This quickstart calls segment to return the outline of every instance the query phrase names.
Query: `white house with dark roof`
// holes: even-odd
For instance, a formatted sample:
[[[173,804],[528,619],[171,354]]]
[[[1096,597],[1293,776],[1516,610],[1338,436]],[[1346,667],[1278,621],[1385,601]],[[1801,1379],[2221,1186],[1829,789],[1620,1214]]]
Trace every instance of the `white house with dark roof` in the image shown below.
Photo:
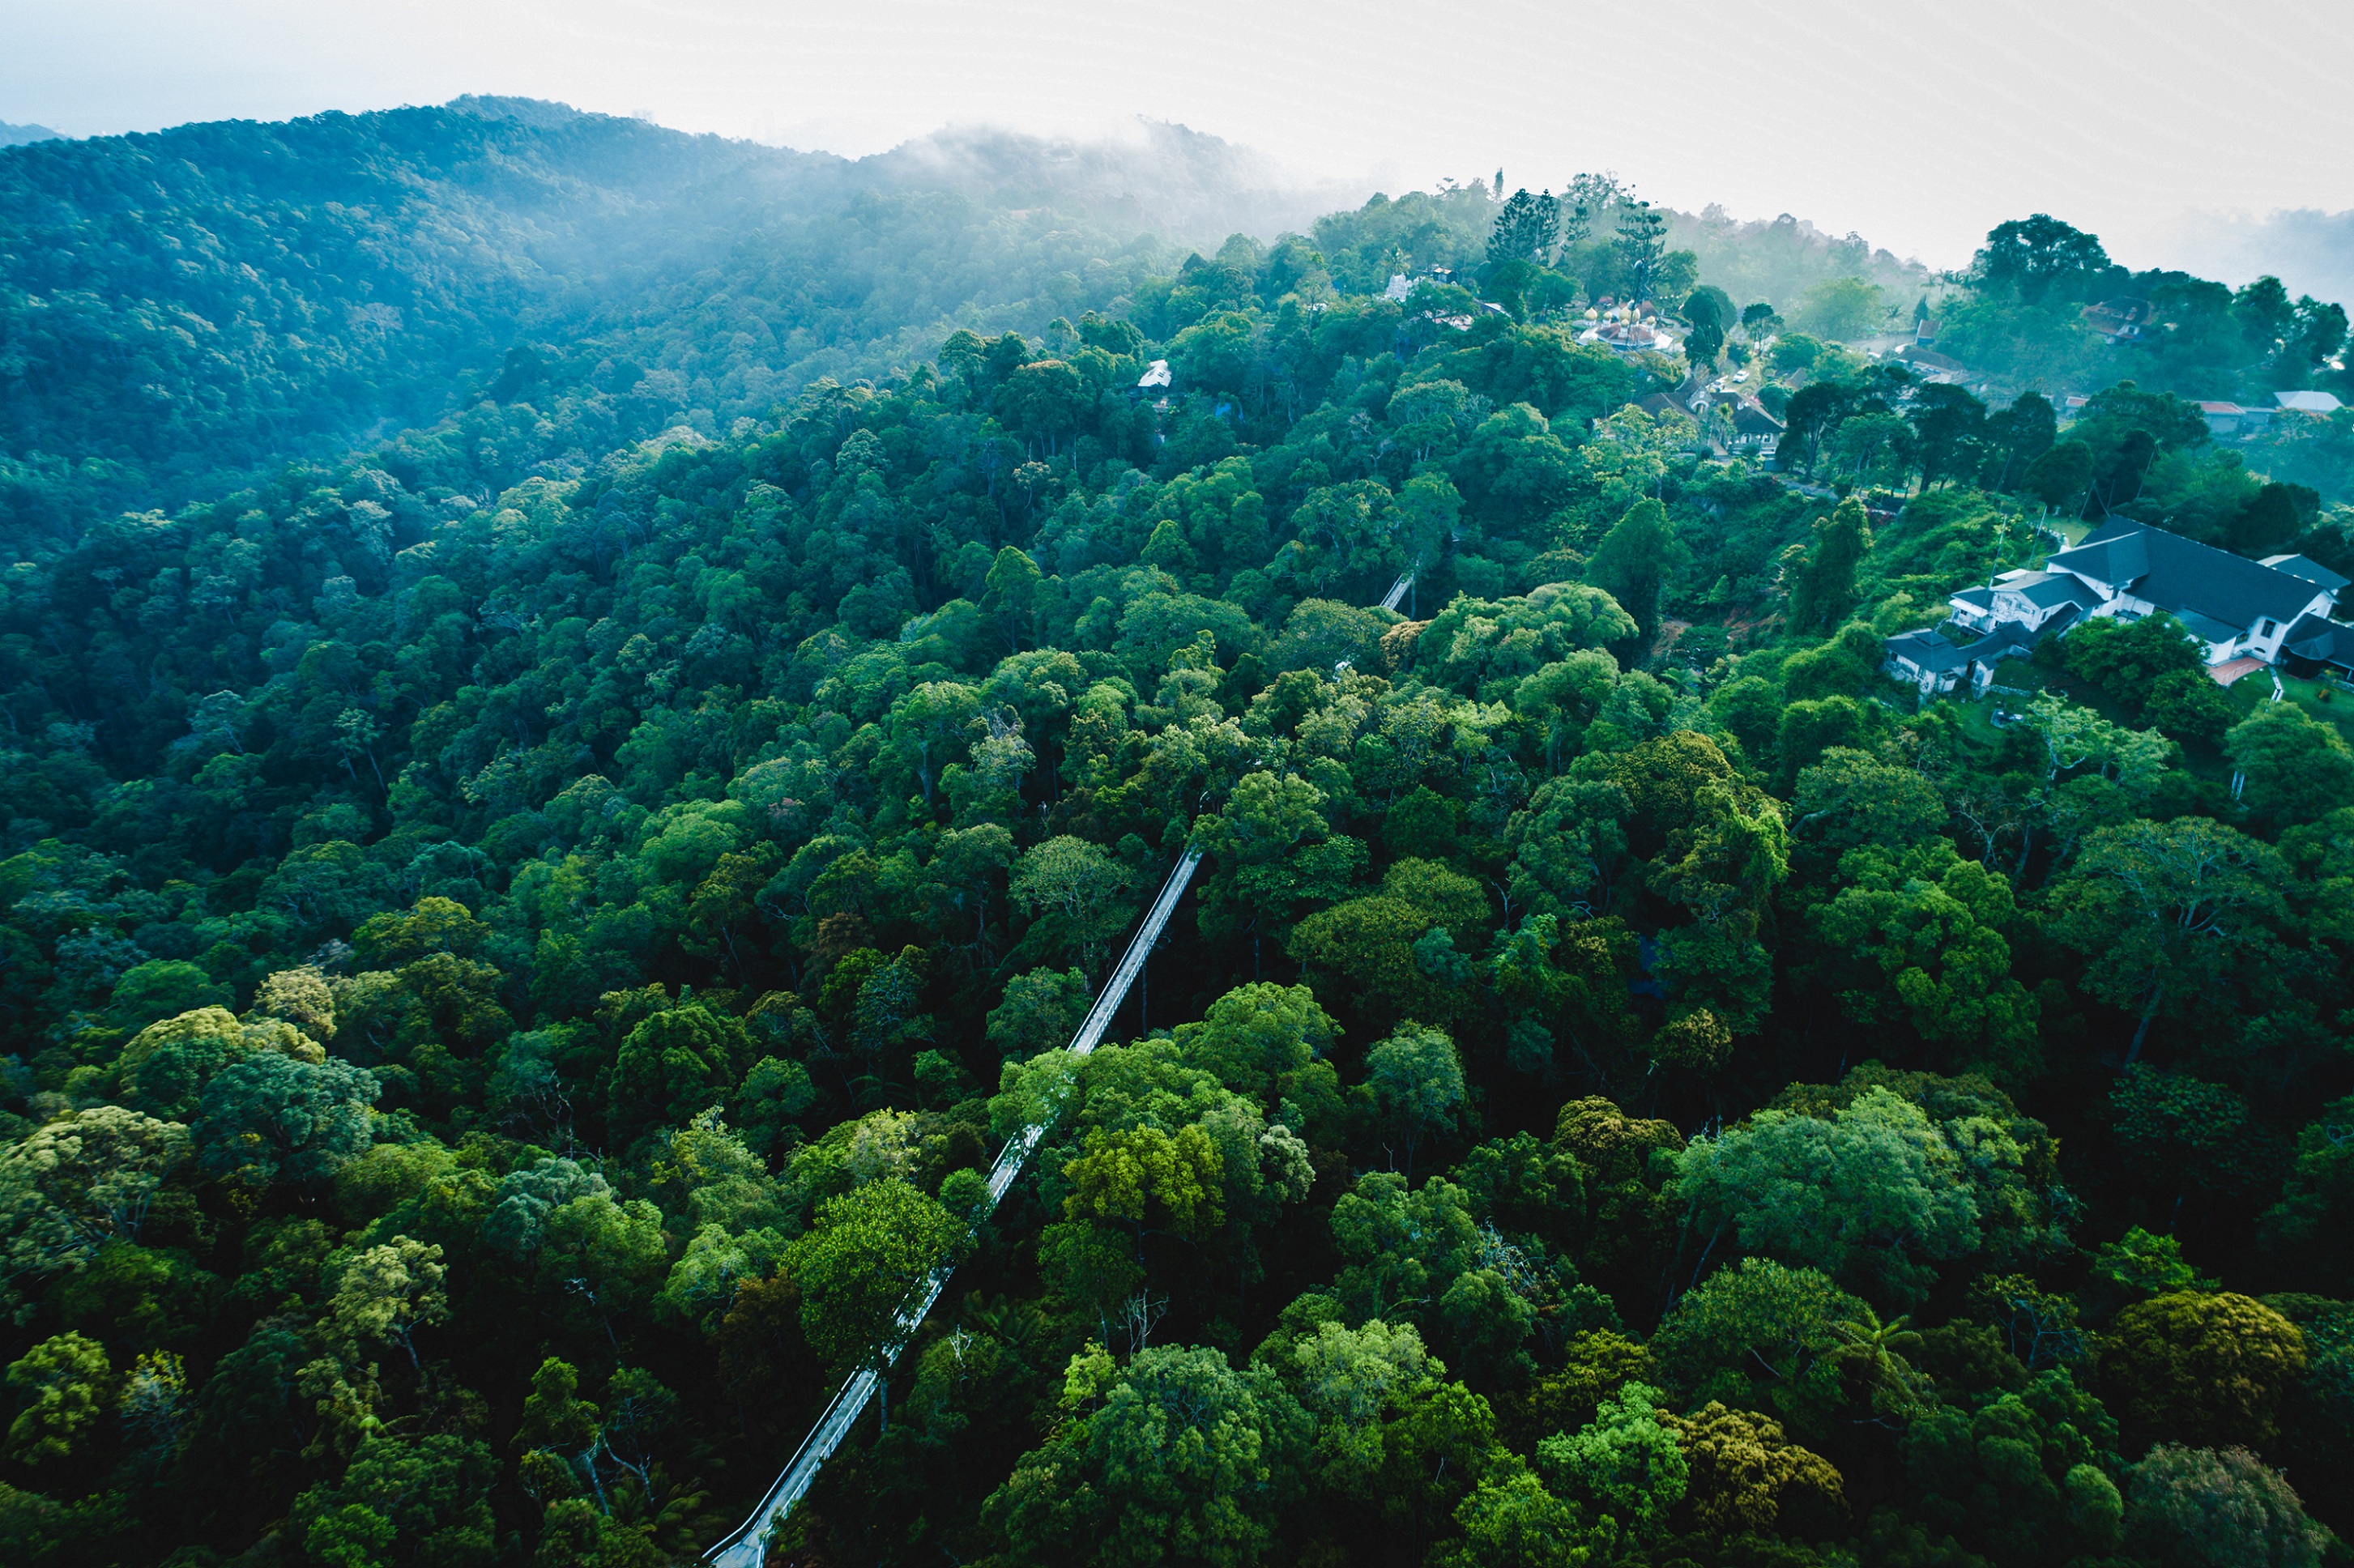
[[[2211,667],[2244,658],[2299,667],[2328,665],[2354,671],[2354,628],[2340,628],[2330,618],[2347,578],[2298,555],[2255,562],[2139,523],[2113,518],[2075,547],[2053,554],[2041,571],[2015,571],[1949,597],[1953,628],[1977,636],[1965,645],[1939,631],[1914,632],[1888,641],[1886,669],[1928,694],[1968,683],[1974,694],[1983,692],[2000,659],[2030,652],[2037,643],[2090,618],[2169,614],[2197,639]]]

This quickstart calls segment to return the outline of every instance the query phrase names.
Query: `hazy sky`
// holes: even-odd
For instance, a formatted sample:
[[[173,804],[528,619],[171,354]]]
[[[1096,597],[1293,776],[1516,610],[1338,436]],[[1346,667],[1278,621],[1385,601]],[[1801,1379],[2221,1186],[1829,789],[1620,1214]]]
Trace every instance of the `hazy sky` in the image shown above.
[[[721,0],[0,0],[0,117],[89,135],[226,117],[264,118],[441,101],[468,90],[546,97],[676,126],[863,154],[954,121],[1087,132],[1147,115],[1257,146],[1309,174],[1372,179],[1391,190],[1504,169],[1509,185],[1556,185],[1578,169],[1614,168],[1648,196],[1690,210],[1716,200],[1743,218],[1790,212],[1938,265],[1960,265],[1992,223],[2043,209],[2102,234],[2120,260],[2157,265],[2186,210],[2354,209],[2354,6],[2346,0],[1975,0],[1936,5],[1861,0],[1430,3],[1143,0],[841,0],[826,5]]]

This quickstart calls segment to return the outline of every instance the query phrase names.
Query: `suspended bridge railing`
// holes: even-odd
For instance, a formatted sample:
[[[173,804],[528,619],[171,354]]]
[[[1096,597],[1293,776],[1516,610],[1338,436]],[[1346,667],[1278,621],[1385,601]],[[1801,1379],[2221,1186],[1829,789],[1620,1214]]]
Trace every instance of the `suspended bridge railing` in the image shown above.
[[[895,1320],[890,1340],[878,1347],[869,1364],[849,1376],[749,1518],[705,1554],[718,1568],[761,1568],[769,1532],[791,1511],[875,1397],[885,1376],[928,1317],[953,1273],[953,1266],[942,1266],[909,1295]],[[1187,846],[1067,1048],[1081,1057],[1095,1049],[1119,1010],[1189,885],[1201,858],[1200,849]],[[992,1213],[1050,1128],[1055,1117],[1051,1114],[1016,1132],[1005,1144],[990,1173],[986,1198],[972,1219],[976,1226]]]

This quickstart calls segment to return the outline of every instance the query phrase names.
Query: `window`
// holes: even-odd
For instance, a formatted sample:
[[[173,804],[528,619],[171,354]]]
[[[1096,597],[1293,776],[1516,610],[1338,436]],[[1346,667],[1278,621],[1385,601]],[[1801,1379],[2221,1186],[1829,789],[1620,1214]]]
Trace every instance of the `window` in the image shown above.
[[[2261,621],[2260,635],[2268,638],[2274,635],[2277,630],[2277,622],[2271,619],[2265,619]]]

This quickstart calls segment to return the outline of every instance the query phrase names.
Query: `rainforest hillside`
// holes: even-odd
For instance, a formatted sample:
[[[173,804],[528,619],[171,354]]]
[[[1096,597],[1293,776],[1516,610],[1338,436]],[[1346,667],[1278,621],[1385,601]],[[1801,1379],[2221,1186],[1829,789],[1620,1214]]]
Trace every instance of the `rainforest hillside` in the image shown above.
[[[956,1270],[870,1411],[772,1542],[770,1563],[2167,1568],[2343,1563],[2354,1488],[2353,689],[2285,671],[2220,684],[2170,618],[2096,621],[2004,663],[1989,694],[1925,697],[1883,674],[1884,639],[1944,620],[1948,597],[2119,518],[2354,577],[2347,413],[2282,414],[2258,437],[2219,435],[2197,403],[2345,388],[2337,305],[2111,267],[2096,238],[2040,214],[1998,228],[1968,272],[1942,279],[1808,226],[1669,216],[1606,175],[1538,193],[1450,184],[1193,247],[1203,214],[1288,199],[1242,154],[1173,132],[1119,156],[972,136],[853,165],[508,101],[0,150],[8,519],[0,612],[0,1556],[13,1565],[690,1563],[746,1514],[928,1273]],[[1101,1049],[1065,1050],[1161,879],[1192,849],[1201,865]],[[2166,334],[2114,343],[2087,306],[2157,299]],[[983,1173],[1029,1128],[1039,1146],[995,1207]],[[1135,173],[1165,154],[1199,172],[1162,208]]]

